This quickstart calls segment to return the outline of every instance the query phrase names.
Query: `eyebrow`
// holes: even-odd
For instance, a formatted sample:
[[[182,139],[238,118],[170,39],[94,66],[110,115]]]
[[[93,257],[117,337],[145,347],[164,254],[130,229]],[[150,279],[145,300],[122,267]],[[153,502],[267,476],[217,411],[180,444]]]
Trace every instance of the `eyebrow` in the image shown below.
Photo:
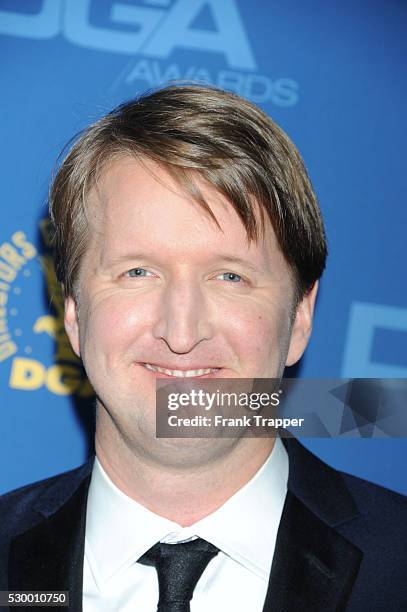
[[[220,255],[215,255],[211,258],[213,261],[234,264],[238,264],[248,268],[255,272],[259,272],[259,268],[245,259],[236,256],[226,255],[218,254]],[[141,260],[154,261],[156,258],[147,253],[139,252],[130,252],[119,256],[110,261],[108,265],[115,265],[121,262],[131,260]]]
[[[238,257],[222,255],[218,259],[226,263],[234,263],[242,265],[251,269],[254,271],[258,272],[258,268],[253,264],[246,260]]]

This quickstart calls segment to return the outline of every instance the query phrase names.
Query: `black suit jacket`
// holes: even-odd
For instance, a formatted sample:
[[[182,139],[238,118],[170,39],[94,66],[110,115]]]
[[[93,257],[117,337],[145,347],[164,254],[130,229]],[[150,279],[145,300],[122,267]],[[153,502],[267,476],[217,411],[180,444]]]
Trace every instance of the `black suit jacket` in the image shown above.
[[[288,491],[279,529],[264,612],[293,612],[304,611],[327,612],[401,612],[407,609],[407,498],[357,478],[339,472],[323,463],[294,439],[284,440],[289,456],[289,472]],[[80,468],[8,494],[0,498],[0,590],[70,590],[70,612],[82,611],[82,588],[86,502],[92,467],[91,461]]]

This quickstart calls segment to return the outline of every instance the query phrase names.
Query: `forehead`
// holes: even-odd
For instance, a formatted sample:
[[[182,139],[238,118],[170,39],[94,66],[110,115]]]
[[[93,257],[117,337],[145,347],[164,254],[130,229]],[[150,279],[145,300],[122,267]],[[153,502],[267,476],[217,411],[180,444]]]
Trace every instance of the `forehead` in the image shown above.
[[[282,265],[286,263],[279,249],[271,224],[267,221],[264,234],[258,241],[249,242],[246,229],[231,203],[211,185],[198,176],[194,180],[217,220],[217,224],[210,216],[163,167],[149,160],[138,160],[128,156],[115,159],[104,169],[90,195],[93,228],[92,235],[104,253],[116,253],[133,248],[160,251],[168,257],[182,253],[187,257],[219,252],[225,255],[250,257],[259,265],[268,265],[271,261],[271,256]]]

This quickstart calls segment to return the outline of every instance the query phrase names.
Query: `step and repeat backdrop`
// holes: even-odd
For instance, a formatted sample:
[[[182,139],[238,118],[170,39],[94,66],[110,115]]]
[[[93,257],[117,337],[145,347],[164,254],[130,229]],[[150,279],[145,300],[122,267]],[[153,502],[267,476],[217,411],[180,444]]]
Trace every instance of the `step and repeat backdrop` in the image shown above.
[[[325,1],[231,0],[0,0],[1,172],[0,273],[0,392],[2,435],[0,447],[0,493],[81,464],[92,449],[92,391],[63,333],[63,302],[55,280],[47,215],[47,191],[56,160],[63,146],[74,134],[121,102],[174,79],[207,82],[236,92],[259,105],[286,130],[302,152],[317,192],[326,223],[330,255],[319,298],[312,342],[295,376],[306,378],[407,378],[406,190],[407,94],[407,2],[400,0]],[[383,439],[306,439],[305,444],[332,465],[407,494],[407,439],[389,439],[383,432]]]

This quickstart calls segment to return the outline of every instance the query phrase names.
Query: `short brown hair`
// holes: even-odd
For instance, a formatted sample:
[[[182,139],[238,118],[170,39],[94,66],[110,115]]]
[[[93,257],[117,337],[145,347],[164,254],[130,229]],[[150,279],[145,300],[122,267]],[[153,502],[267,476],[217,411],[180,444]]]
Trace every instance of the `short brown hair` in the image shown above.
[[[244,224],[249,240],[256,240],[264,229],[265,216],[270,219],[282,252],[294,275],[297,302],[323,273],[327,252],[324,228],[317,200],[302,160],[295,146],[284,132],[258,107],[236,95],[216,88],[199,85],[172,85],[148,93],[121,105],[82,132],[61,164],[50,190],[50,213],[54,228],[56,273],[66,295],[75,296],[80,263],[88,242],[88,225],[86,219],[86,199],[101,169],[116,156],[126,154],[155,161],[162,165],[216,221],[194,180],[197,174],[212,185],[229,200]],[[256,218],[256,204],[260,213],[260,228]]]

